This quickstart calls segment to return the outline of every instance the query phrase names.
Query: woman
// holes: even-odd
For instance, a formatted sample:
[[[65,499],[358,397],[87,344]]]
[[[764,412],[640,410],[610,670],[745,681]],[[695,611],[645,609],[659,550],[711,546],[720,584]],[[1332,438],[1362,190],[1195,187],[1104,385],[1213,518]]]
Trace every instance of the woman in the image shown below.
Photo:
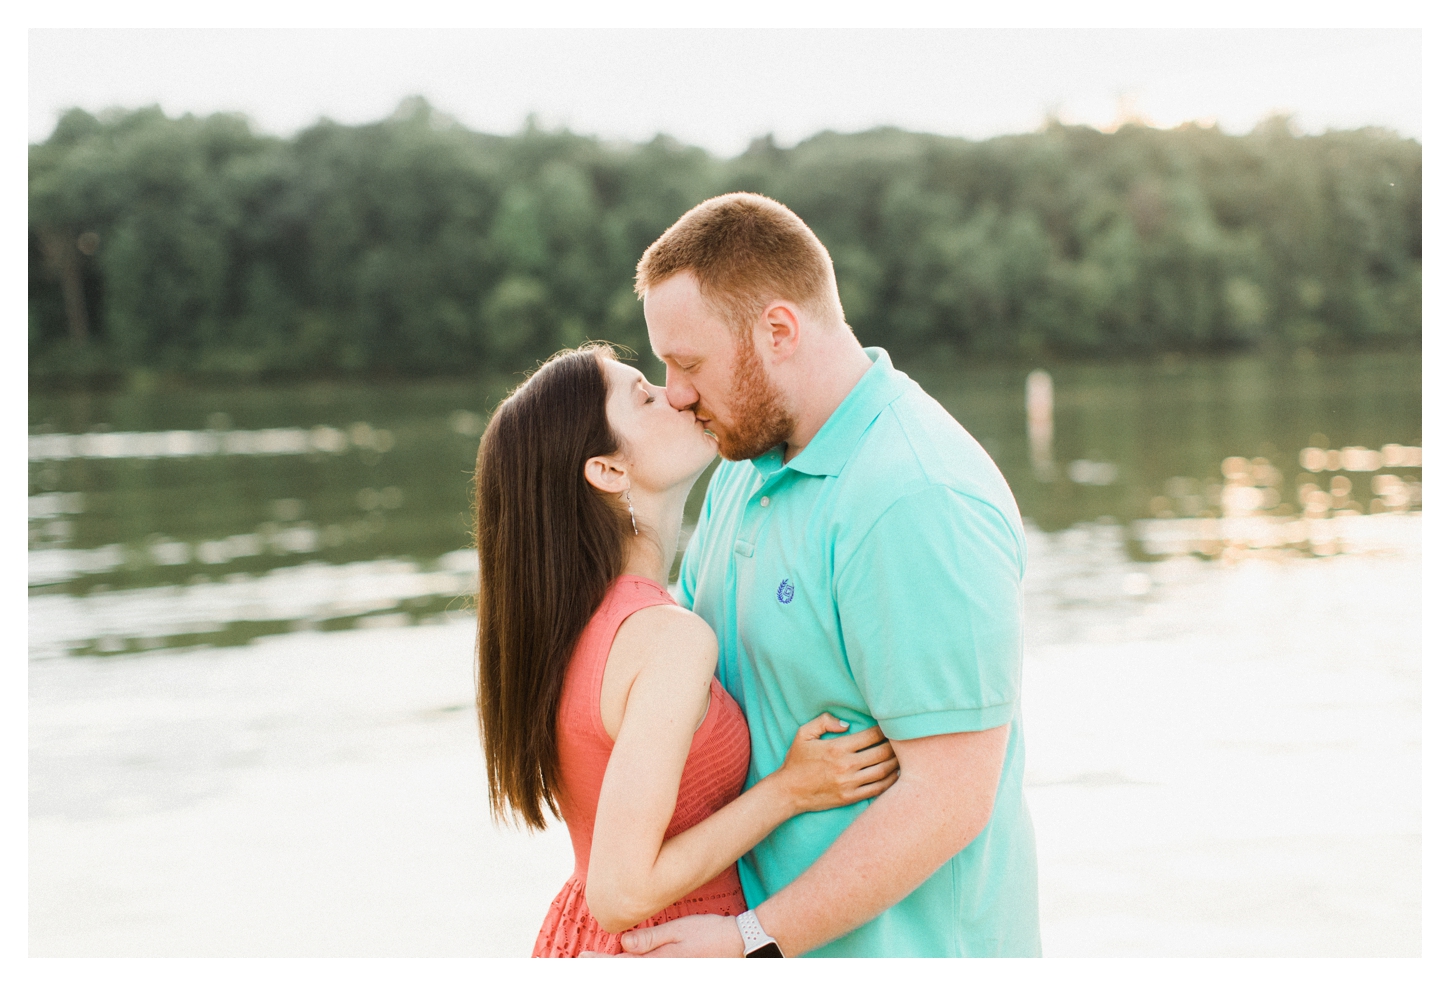
[[[689,411],[678,411],[638,371],[616,360],[609,346],[591,345],[554,356],[498,407],[482,439],[476,468],[476,532],[480,564],[478,608],[478,705],[493,813],[542,830],[545,808],[567,823],[575,853],[576,869],[554,901],[535,944],[535,956],[576,956],[583,951],[618,953],[620,932],[690,914],[740,914],[746,909],[734,861],[788,817],[874,797],[895,782],[896,759],[878,729],[826,741],[819,737],[847,725],[826,714],[801,727],[782,767],[741,794],[749,760],[749,736],[741,711],[714,678],[717,641],[705,621],[675,604],[664,587],[675,552],[687,494],[716,454],[714,439]]]

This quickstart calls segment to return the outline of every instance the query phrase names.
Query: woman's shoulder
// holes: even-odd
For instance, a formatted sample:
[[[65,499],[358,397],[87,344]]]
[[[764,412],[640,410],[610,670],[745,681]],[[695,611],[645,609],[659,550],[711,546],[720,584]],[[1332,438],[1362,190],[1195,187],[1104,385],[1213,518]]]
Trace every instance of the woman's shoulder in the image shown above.
[[[717,642],[714,632],[706,621],[698,615],[666,598],[658,604],[645,606],[629,614],[619,625],[610,653],[610,659],[623,658],[640,669],[660,658],[677,667],[683,662],[699,663],[713,669],[716,657]]]
[[[716,639],[708,624],[696,614],[677,605],[667,597],[656,604],[637,609],[621,622],[609,647],[604,668],[599,699],[601,722],[611,740],[616,738],[632,695],[646,705],[650,700],[646,696],[669,695],[673,699],[687,702],[697,698],[704,702],[714,673],[716,658]]]
[[[708,644],[711,648],[716,645],[715,634],[707,622],[695,613],[671,602],[640,609],[629,615],[621,624],[621,632],[627,629],[648,632],[653,639],[668,639],[677,644]]]

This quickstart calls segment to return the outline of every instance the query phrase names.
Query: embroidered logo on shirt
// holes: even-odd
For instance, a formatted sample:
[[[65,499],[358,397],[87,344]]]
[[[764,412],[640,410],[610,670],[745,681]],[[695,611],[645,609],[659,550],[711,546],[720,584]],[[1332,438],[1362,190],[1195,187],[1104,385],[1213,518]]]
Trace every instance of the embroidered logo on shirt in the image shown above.
[[[777,598],[783,604],[789,604],[793,599],[795,592],[795,588],[787,578],[781,581],[776,591]]]

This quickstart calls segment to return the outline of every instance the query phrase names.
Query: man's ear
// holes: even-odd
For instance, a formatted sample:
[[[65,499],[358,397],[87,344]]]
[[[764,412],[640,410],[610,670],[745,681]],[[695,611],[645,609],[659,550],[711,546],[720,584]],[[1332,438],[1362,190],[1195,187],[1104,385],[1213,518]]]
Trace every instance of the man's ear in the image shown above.
[[[584,465],[584,475],[587,482],[602,492],[618,494],[625,492],[630,485],[626,472],[612,456],[596,456],[588,459]]]
[[[799,312],[793,304],[783,300],[774,300],[765,308],[756,327],[757,332],[764,335],[770,356],[778,360],[789,358],[799,346],[801,329]]]

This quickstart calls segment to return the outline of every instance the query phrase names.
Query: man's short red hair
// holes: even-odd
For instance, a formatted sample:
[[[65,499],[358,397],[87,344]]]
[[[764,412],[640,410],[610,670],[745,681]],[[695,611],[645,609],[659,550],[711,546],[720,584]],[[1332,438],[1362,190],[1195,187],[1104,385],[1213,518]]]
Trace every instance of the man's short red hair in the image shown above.
[[[635,289],[638,296],[684,270],[694,274],[705,302],[731,326],[744,334],[755,323],[767,303],[778,298],[793,302],[827,322],[845,321],[828,252],[808,226],[785,205],[756,193],[738,192],[707,199],[684,214],[645,251],[637,266]]]

